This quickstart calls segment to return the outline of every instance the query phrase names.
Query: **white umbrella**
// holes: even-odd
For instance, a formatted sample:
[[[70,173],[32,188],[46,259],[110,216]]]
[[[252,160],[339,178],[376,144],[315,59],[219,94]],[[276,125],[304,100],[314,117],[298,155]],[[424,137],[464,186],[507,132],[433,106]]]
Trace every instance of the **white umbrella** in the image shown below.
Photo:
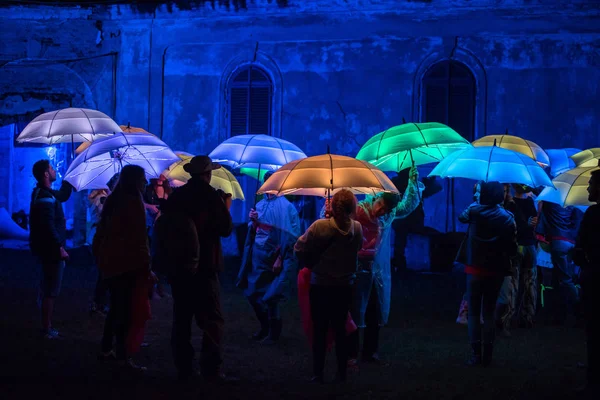
[[[600,169],[597,165],[596,167],[578,167],[567,171],[555,177],[552,181],[555,187],[547,187],[538,195],[536,200],[550,202],[558,204],[563,207],[572,206],[586,207],[595,204],[588,200],[588,194],[587,190],[589,181],[591,177],[592,172]]]
[[[521,153],[495,146],[487,146],[485,147],[472,147],[452,153],[442,160],[432,171],[428,176],[438,176],[446,178],[462,178],[486,181],[498,181],[502,183],[513,183],[525,185],[532,187],[553,186],[552,182],[540,165],[530,157]]]
[[[51,145],[59,143],[78,143],[90,141],[122,132],[118,124],[105,114],[99,111],[89,109],[77,108],[67,108],[56,111],[45,113],[37,117],[28,124],[17,138],[17,141],[21,143],[39,143]]]
[[[179,158],[167,145],[156,136],[148,134],[127,135],[120,133],[112,136],[94,141],[87,149],[76,158],[70,166],[65,176],[65,180],[72,184],[77,190],[88,189],[107,189],[107,183],[116,173],[120,172],[122,166],[130,164],[141,166],[146,172],[147,179],[158,178],[163,171]]]
[[[216,147],[209,155],[212,160],[221,164],[226,165],[234,169],[242,168],[275,170],[288,163],[295,160],[306,158],[306,154],[302,150],[292,143],[285,140],[262,134],[254,135],[240,135],[232,137],[228,139]]]
[[[472,142],[473,146],[478,147],[495,146],[523,154],[533,159],[543,166],[550,165],[550,160],[548,155],[540,146],[533,142],[516,136],[511,135],[507,134],[491,135],[487,135]]]
[[[591,148],[579,152],[569,157],[573,160],[577,167],[596,167],[600,165],[600,148]]]
[[[380,192],[398,193],[397,188],[383,172],[368,162],[345,156],[329,154],[324,154],[290,162],[274,172],[258,191],[258,194],[268,193],[278,195],[286,195],[290,194],[316,196],[327,196],[343,188],[347,189],[356,194],[374,194]]]

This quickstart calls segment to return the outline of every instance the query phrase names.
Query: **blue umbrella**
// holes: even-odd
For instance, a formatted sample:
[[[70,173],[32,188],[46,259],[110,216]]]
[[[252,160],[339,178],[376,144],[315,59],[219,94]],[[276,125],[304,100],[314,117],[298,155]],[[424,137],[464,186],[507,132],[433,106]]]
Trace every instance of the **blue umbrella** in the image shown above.
[[[498,181],[502,183],[515,183],[533,187],[548,186],[553,187],[552,182],[546,173],[532,158],[520,153],[494,146],[468,148],[454,152],[441,161],[428,176],[438,176],[446,178],[462,178],[486,181]]]
[[[575,154],[580,152],[580,149],[572,148],[565,148],[561,149],[549,149],[545,151],[549,157],[550,161],[550,169],[551,176],[555,177],[567,171],[576,167],[575,163],[570,157]]]

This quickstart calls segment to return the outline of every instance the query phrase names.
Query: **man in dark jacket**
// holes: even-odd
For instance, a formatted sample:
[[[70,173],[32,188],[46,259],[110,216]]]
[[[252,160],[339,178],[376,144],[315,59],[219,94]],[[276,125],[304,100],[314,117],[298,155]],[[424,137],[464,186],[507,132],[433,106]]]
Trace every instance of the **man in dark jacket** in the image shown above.
[[[599,327],[597,319],[598,289],[600,282],[600,204],[595,204],[587,209],[580,226],[574,252],[574,261],[582,268],[581,281],[587,344],[587,384],[585,391],[590,394],[590,398],[598,398],[600,382],[598,363],[599,358],[598,349]],[[600,203],[600,170],[592,172],[588,187],[589,201],[596,203]]]
[[[200,329],[204,330],[200,373],[208,380],[222,380],[226,377],[221,373],[223,328],[224,322],[221,309],[220,294],[220,286],[218,274],[223,268],[223,258],[220,238],[229,236],[233,228],[232,219],[228,209],[231,203],[209,184],[213,170],[222,167],[214,162],[207,156],[196,156],[183,168],[192,176],[187,184],[175,190],[166,202],[163,212],[165,216],[171,213],[177,213],[186,217],[193,222],[198,239],[197,266],[195,273],[193,268],[187,268],[187,273],[175,266],[175,270],[170,279],[174,303],[173,327],[171,340],[176,367],[182,380],[194,376],[193,364],[194,350],[190,342],[191,334],[191,321],[194,316]]]
[[[539,224],[538,222],[536,229],[536,233],[544,237],[550,245],[550,250],[553,267],[553,287],[557,287],[561,298],[555,305],[555,323],[564,324],[568,316],[575,314],[575,308],[579,301],[579,293],[574,281],[575,275],[574,265],[572,261],[571,253],[575,245],[575,240],[582,214],[580,210],[573,206],[563,207],[558,204],[547,202],[542,202]]]
[[[40,294],[42,314],[42,329],[45,337],[51,339],[60,337],[58,331],[52,327],[52,316],[56,297],[59,295],[65,263],[69,256],[65,249],[66,239],[66,223],[62,203],[68,200],[72,191],[72,186],[64,180],[59,192],[51,188],[52,183],[56,181],[56,172],[48,160],[38,160],[33,167],[33,175],[38,183],[32,193],[30,209],[30,236],[29,241],[32,252],[40,261],[42,265],[42,277]]]
[[[505,276],[510,275],[511,259],[517,254],[516,225],[513,215],[501,206],[504,200],[503,185],[498,182],[481,182],[480,187],[479,204],[473,204],[459,215],[459,221],[469,224],[466,237],[459,251],[457,261],[465,265],[465,272],[467,276],[468,324],[469,336],[473,353],[469,361],[470,365],[482,364],[487,367],[492,361],[493,347],[495,336],[494,312],[497,298]],[[480,315],[483,315],[484,325],[481,324]]]

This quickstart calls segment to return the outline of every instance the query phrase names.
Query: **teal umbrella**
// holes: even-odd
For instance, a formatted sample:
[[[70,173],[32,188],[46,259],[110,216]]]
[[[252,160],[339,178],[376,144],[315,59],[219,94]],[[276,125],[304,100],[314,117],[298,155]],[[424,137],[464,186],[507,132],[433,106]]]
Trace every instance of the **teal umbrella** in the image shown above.
[[[421,165],[440,161],[450,154],[454,152],[471,146],[469,142],[453,129],[443,124],[434,122],[426,123],[406,123],[388,129],[370,138],[359,151],[356,158],[373,164],[383,171],[399,171],[414,165]]]

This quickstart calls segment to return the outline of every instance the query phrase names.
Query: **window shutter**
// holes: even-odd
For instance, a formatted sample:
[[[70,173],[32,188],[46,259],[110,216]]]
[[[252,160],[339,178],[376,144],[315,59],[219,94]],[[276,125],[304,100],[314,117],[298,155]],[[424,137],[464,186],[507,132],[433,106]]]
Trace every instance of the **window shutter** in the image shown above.
[[[248,88],[242,87],[231,88],[230,105],[230,130],[231,136],[233,136],[247,133],[248,117]]]
[[[270,120],[271,92],[270,87],[252,87],[250,90],[250,116],[249,133],[254,134],[263,134],[270,135]]]

